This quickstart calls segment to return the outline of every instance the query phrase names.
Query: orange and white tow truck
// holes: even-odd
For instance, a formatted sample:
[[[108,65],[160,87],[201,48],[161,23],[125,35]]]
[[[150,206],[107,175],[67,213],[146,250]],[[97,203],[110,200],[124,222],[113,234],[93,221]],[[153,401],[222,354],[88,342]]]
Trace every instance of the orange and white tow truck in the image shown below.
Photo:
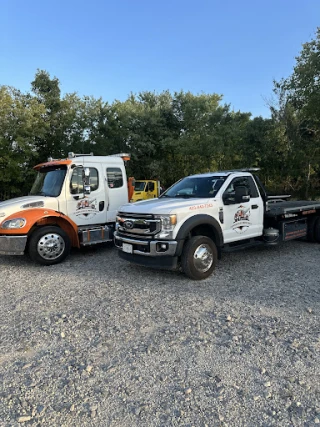
[[[128,183],[125,168],[125,162],[130,160],[130,156],[124,153],[106,156],[94,156],[90,154],[79,154],[69,153],[68,158],[64,159],[55,159],[49,158],[47,162],[34,166],[38,173],[28,196],[11,199],[0,203],[0,255],[22,255],[27,252],[34,261],[44,265],[50,265],[58,263],[67,257],[72,247],[77,247],[112,241],[118,208],[131,199],[134,189],[134,180],[129,178]]]

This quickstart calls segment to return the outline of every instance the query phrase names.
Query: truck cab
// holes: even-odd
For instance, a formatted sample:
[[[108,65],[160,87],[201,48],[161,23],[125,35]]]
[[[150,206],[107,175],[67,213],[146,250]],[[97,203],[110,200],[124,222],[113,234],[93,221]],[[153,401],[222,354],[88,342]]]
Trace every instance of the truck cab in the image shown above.
[[[28,251],[32,259],[42,264],[50,265],[62,261],[67,255],[72,246],[78,247],[108,241],[112,241],[117,211],[120,206],[128,201],[128,190],[125,166],[125,161],[129,160],[129,155],[125,154],[106,156],[98,156],[69,153],[68,158],[64,159],[50,159],[46,162],[35,166],[37,175],[29,195],[5,201],[0,203],[0,254],[22,254]]]
[[[130,202],[135,202],[149,199],[154,198],[158,198],[160,194],[160,181],[156,180],[135,180],[134,192],[131,199],[130,198]]]
[[[295,238],[305,237],[309,235],[320,241],[320,202],[286,202],[268,204],[268,196],[258,177],[252,174],[252,170],[234,170],[194,175],[183,178],[163,193],[158,199],[145,201],[135,204],[127,204],[121,207],[118,213],[115,236],[115,243],[119,250],[119,256],[126,260],[148,266],[160,268],[176,269],[180,267],[192,279],[204,279],[212,273],[223,251],[229,251],[259,244],[272,245]],[[273,195],[273,201],[278,199]],[[288,196],[278,196],[283,199]]]

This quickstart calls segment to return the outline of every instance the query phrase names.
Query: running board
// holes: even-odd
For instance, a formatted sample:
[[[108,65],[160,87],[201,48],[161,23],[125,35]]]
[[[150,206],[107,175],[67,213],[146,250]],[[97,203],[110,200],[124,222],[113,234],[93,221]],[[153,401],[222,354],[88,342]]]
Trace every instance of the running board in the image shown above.
[[[82,229],[79,229],[79,240],[81,246],[85,246],[92,245],[100,243],[109,242],[113,240],[113,236],[114,228],[106,225],[98,226],[86,227]]]
[[[233,252],[238,250],[252,247],[257,246],[263,245],[264,243],[262,240],[248,239],[245,241],[245,243],[242,241],[240,241],[238,245],[237,243],[233,242],[230,244],[225,244],[222,249],[223,252]]]

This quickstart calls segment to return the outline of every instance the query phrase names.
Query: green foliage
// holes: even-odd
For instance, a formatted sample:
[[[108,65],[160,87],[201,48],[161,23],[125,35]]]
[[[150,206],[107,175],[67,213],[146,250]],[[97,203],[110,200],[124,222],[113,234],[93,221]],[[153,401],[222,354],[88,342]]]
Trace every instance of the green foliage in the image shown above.
[[[286,164],[285,171],[287,175],[287,184],[295,191],[301,187],[304,197],[314,196],[320,193],[320,75],[320,29],[318,29],[314,40],[303,44],[302,51],[296,59],[296,64],[291,76],[275,84],[275,91],[279,100],[279,108],[273,111],[273,117],[278,126],[282,129],[281,143],[286,149]]]
[[[0,89],[0,199],[7,198],[13,195],[18,195],[26,191],[26,182],[30,181],[30,175],[32,175],[31,164],[34,164],[34,150],[36,138],[44,134],[45,128],[42,118],[45,112],[43,106],[38,103],[37,100],[28,95],[24,95],[17,91],[9,87],[1,86]]]

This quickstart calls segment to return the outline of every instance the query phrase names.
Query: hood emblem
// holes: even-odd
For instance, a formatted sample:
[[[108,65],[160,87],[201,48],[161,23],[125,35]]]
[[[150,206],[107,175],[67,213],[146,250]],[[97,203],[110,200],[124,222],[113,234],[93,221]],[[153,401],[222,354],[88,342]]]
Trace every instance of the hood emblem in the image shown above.
[[[126,221],[123,223],[123,227],[129,230],[132,230],[134,227],[134,223],[131,221]]]

